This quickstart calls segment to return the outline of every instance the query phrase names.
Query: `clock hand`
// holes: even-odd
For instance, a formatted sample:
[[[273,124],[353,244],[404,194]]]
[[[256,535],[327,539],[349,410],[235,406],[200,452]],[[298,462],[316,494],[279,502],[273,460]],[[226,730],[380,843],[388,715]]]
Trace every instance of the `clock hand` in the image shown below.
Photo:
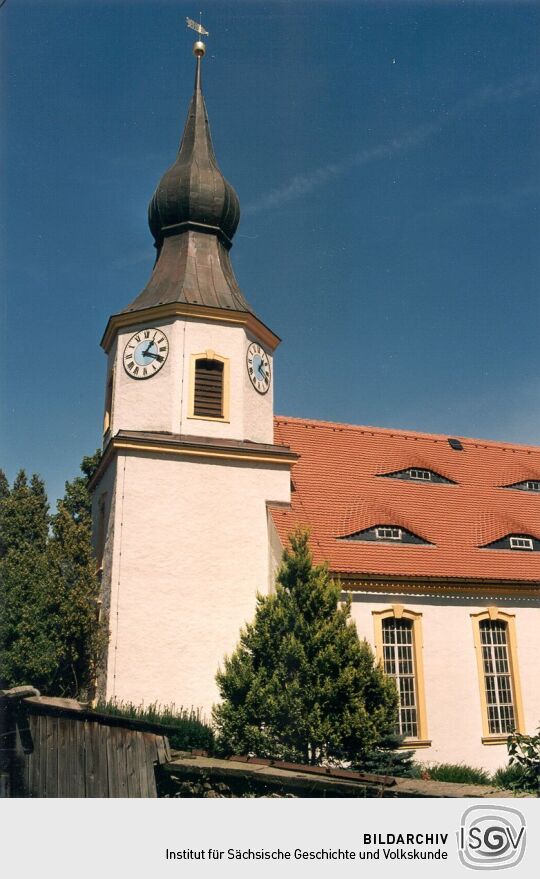
[[[148,348],[143,352],[142,356],[149,356],[149,353],[150,349],[153,345],[154,344],[152,340],[151,342],[148,343]],[[150,356],[152,356],[151,354]]]
[[[161,355],[151,352],[144,352],[144,356],[152,357],[160,362],[164,359]]]

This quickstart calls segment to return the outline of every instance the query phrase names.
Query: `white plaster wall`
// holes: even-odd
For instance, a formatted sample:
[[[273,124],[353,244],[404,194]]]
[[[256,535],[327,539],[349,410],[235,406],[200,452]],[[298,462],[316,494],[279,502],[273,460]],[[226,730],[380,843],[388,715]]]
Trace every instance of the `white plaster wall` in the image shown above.
[[[283,549],[278,533],[273,521],[270,510],[269,509],[267,514],[268,522],[268,539],[269,543],[268,562],[268,594],[275,592],[275,585],[276,575],[282,559]]]
[[[111,354],[114,359],[115,373],[111,430],[112,436],[120,430],[179,432],[182,379],[182,345],[183,339],[182,322],[174,319],[155,322],[134,323],[130,328],[119,331],[116,345]],[[164,331],[169,343],[169,352],[167,360],[160,371],[150,379],[138,380],[129,376],[123,366],[123,355],[126,344],[133,334],[141,330],[153,326]]]
[[[94,553],[97,555],[99,551],[98,542],[101,526],[100,521],[101,517],[100,504],[102,497],[104,501],[104,543],[103,548],[100,599],[100,619],[108,621],[111,616],[111,587],[117,577],[118,543],[115,539],[115,526],[117,519],[117,501],[119,493],[119,486],[116,478],[117,468],[117,462],[114,458],[94,488],[92,495],[92,537]],[[98,695],[105,696],[106,680],[105,675],[106,667],[101,667],[98,671]]]
[[[269,443],[274,443],[273,402],[274,385],[273,360],[272,354],[258,338],[246,333],[244,343],[242,379],[243,383],[242,388],[245,400],[243,434],[245,438],[254,442]],[[267,354],[270,365],[271,375],[270,387],[266,394],[259,394],[254,388],[249,378],[246,363],[247,350],[252,342],[256,342],[262,346]]]
[[[244,327],[210,321],[191,319],[168,319],[154,325],[166,333],[169,343],[169,353],[166,363],[156,375],[144,380],[137,380],[127,374],[123,365],[123,352],[128,341],[134,333],[154,324],[150,323],[134,324],[128,329],[121,331],[110,353],[107,377],[114,363],[115,371],[111,432],[112,436],[121,430],[159,431],[209,437],[233,439],[267,443],[273,443],[273,379],[269,392],[262,396],[252,386],[247,373],[246,360],[247,349],[253,337],[247,335]],[[210,350],[229,360],[230,378],[229,419],[225,422],[189,417],[191,355],[201,353]],[[272,357],[267,351],[272,366]]]
[[[183,321],[185,328],[183,378],[184,391],[182,396],[181,433],[211,437],[236,439],[273,444],[272,380],[270,391],[265,395],[259,394],[252,386],[247,373],[246,359],[247,349],[253,338],[248,337],[244,328],[197,320]],[[217,354],[229,360],[230,380],[229,423],[189,417],[190,400],[189,393],[190,385],[191,355],[202,353],[211,349]],[[273,358],[268,354],[271,365]]]
[[[257,589],[265,594],[268,588],[268,545],[266,501],[289,502],[290,473],[287,465],[264,465],[256,463],[211,463],[171,456],[131,455],[118,457],[117,521],[114,535],[116,568],[112,578],[107,695],[137,703],[154,701],[199,707],[208,715],[218,696],[214,678],[219,665],[237,643],[241,625],[253,617]]]
[[[540,689],[538,685],[538,670],[540,666],[540,605],[515,600],[495,599],[486,600],[485,604],[459,599],[417,598],[403,595],[387,596],[381,601],[380,596],[356,594],[353,599],[351,612],[359,634],[374,647],[374,626],[372,611],[382,610],[396,603],[422,614],[423,651],[428,737],[432,743],[432,747],[419,749],[415,758],[422,762],[462,762],[492,771],[508,763],[506,745],[482,745],[483,733],[477,663],[470,615],[495,605],[506,612],[515,615],[518,661],[527,732],[532,733],[540,722]]]

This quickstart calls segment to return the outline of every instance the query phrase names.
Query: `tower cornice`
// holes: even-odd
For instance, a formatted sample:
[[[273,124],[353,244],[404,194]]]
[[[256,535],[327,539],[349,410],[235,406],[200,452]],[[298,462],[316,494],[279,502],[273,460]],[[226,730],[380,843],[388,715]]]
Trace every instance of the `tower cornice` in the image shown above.
[[[241,326],[251,333],[269,350],[273,352],[282,340],[253,313],[248,311],[235,311],[223,308],[216,308],[203,305],[192,305],[180,302],[171,302],[156,306],[117,313],[110,317],[101,342],[101,347],[108,353],[114,341],[116,335],[120,330],[140,324],[157,323],[170,318],[189,318]]]
[[[180,435],[157,432],[121,430],[109,440],[99,465],[88,486],[92,492],[114,456],[119,453],[146,453],[196,459],[231,461],[248,464],[278,465],[289,467],[298,461],[299,455],[286,446],[211,438]]]

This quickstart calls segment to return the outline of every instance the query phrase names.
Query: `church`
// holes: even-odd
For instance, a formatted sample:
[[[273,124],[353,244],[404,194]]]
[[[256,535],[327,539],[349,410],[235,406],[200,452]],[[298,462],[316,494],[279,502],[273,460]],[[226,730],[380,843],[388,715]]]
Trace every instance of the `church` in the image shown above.
[[[195,85],[177,158],[160,179],[149,206],[149,223],[158,254],[147,287],[122,311],[110,317],[101,343],[107,357],[102,461],[92,481],[94,546],[102,583],[102,612],[110,633],[106,662],[98,684],[104,698],[199,708],[208,716],[217,698],[216,669],[236,645],[242,625],[254,616],[256,592],[270,593],[287,535],[298,525],[309,526],[315,562],[325,562],[352,599],[352,615],[360,637],[366,638],[399,692],[399,730],[418,761],[462,762],[492,770],[507,763],[506,738],[510,730],[532,733],[540,722],[540,694],[537,683],[540,654],[540,448],[496,442],[273,416],[274,355],[280,339],[251,308],[235,277],[229,254],[240,215],[238,196],[220,172],[213,149],[201,82],[204,43],[195,42]]]

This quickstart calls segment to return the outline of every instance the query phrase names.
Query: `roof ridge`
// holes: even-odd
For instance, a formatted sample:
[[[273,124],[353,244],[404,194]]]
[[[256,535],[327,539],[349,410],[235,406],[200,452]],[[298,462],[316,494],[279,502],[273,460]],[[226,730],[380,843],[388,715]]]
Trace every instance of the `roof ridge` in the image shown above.
[[[472,437],[467,437],[456,434],[439,434],[396,428],[387,428],[368,425],[358,425],[341,422],[334,422],[314,419],[275,415],[274,420],[276,425],[289,423],[301,425],[301,424],[328,429],[334,429],[358,431],[362,433],[379,434],[383,435],[426,439],[435,442],[443,441],[447,442],[450,437],[459,439],[462,443],[471,445],[497,448],[503,450],[513,450],[535,452],[540,452],[540,445],[523,444]]]

